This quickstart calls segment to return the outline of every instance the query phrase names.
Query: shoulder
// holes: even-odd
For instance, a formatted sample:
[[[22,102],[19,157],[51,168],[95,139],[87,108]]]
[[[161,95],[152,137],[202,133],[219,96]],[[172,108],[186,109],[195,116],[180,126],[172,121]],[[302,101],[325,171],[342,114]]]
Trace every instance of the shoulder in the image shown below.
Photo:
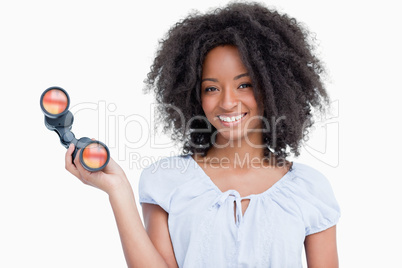
[[[317,180],[321,180],[325,178],[325,176],[318,170],[314,168],[309,165],[299,162],[293,162],[293,164],[291,170],[299,177],[305,178],[306,179]]]
[[[154,162],[150,165],[143,169],[140,180],[154,178],[152,179],[162,178],[166,179],[167,178],[177,178],[180,174],[182,175],[190,172],[193,170],[191,166],[192,162],[189,155],[180,155],[176,156],[166,157]]]
[[[322,173],[313,167],[300,163],[294,163],[292,167],[292,172],[294,176],[292,177],[291,182],[293,190],[292,191],[298,196],[297,198],[299,207],[303,210],[304,218],[306,225],[306,235],[318,232],[326,229],[336,224],[340,216],[340,209],[331,185],[327,177]]]
[[[317,196],[326,195],[333,195],[332,187],[328,178],[320,171],[306,164],[294,162],[292,167],[292,171],[294,175],[293,182],[304,188],[307,191]]]
[[[308,189],[312,191],[320,189],[322,190],[327,188],[331,188],[330,182],[328,178],[320,171],[317,169],[310,166],[309,165],[297,162],[293,162],[292,169],[291,171],[294,175],[294,182],[301,185],[305,186]]]
[[[144,168],[141,174],[139,182],[139,195],[140,203],[147,203],[158,204],[167,211],[169,210],[169,202],[171,196],[178,187],[188,182],[195,177],[195,170],[192,165],[194,161],[191,161],[191,156],[175,156],[163,158]]]

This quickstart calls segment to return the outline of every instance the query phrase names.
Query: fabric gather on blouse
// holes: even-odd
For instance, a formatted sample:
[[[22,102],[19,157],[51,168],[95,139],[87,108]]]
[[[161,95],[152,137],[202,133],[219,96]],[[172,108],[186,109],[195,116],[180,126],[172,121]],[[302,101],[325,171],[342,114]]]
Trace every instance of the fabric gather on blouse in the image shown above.
[[[293,268],[302,267],[302,253],[305,237],[332,227],[339,221],[340,210],[329,182],[325,176],[318,171],[304,164],[293,162],[292,168],[278,181],[265,192],[242,197],[236,190],[221,191],[190,155],[169,157],[159,160],[143,170],[139,184],[139,202],[160,205],[168,214],[168,227],[176,259],[179,267],[252,267]],[[250,199],[249,205],[242,215],[242,199]]]

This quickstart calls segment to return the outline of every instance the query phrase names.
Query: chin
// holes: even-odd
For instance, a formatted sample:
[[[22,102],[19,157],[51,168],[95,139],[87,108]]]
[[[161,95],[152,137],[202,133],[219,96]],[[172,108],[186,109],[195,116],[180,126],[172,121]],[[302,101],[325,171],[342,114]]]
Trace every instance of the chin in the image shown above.
[[[215,141],[219,139],[220,143],[226,143],[233,142],[245,139],[245,135],[243,135],[243,130],[241,130],[241,133],[237,133],[238,131],[226,129],[217,129],[218,134],[212,136],[212,139],[215,139]]]

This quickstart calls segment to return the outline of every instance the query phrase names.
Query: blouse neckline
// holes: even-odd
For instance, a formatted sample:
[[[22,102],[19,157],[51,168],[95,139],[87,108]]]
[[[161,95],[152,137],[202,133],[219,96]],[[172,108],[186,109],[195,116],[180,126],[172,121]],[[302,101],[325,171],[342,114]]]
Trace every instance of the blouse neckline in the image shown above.
[[[290,178],[294,175],[294,170],[296,165],[297,165],[293,160],[290,169],[276,182],[270,187],[266,190],[260,193],[256,194],[251,194],[247,196],[241,197],[241,199],[250,199],[264,196],[269,194],[275,190],[276,189],[277,189]],[[198,170],[198,171],[201,175],[202,178],[207,181],[208,184],[212,186],[214,190],[218,192],[219,194],[223,194],[229,192],[236,192],[240,197],[240,195],[236,190],[232,189],[226,190],[228,191],[222,192],[221,190],[212,180],[205,172],[199,164],[193,159],[191,155],[187,155],[193,163],[194,165],[194,169]]]

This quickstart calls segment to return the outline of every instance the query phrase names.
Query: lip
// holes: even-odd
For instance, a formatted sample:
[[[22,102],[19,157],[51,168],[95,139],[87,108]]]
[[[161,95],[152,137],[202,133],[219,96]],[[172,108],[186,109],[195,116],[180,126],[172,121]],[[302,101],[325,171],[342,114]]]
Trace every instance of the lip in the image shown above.
[[[217,116],[221,116],[228,117],[237,116],[242,115],[247,113],[245,112],[241,113],[230,113],[220,114]]]
[[[240,123],[247,117],[248,113],[246,112],[247,113],[225,114],[221,114],[217,116],[217,118],[222,125],[226,127],[232,127],[238,125]],[[228,117],[230,117],[242,115],[245,114],[242,118],[237,121],[231,122],[227,122],[220,119],[219,116]]]

